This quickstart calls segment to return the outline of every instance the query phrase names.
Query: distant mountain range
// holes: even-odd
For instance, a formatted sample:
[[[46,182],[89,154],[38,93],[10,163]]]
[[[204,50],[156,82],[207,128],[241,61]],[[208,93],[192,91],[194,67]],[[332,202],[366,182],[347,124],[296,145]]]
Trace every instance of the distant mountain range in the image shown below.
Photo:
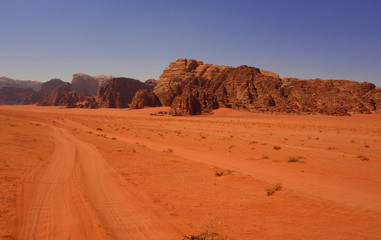
[[[280,78],[278,74],[261,69],[244,65],[236,67],[208,64],[198,60],[181,58],[169,64],[158,80],[149,79],[144,82],[129,78],[106,76],[102,75],[92,76],[80,73],[74,74],[71,84],[58,79],[53,79],[44,83],[32,81],[25,81],[15,80],[4,77],[0,78],[0,104],[36,104],[46,106],[59,106],[96,108],[100,107],[115,108],[137,108],[163,106],[171,106],[170,115],[195,115],[207,113],[211,113],[213,109],[224,107],[253,112],[260,112],[290,114],[311,114],[348,115],[352,113],[381,113],[381,89],[371,83],[342,80],[303,79],[291,78]]]
[[[41,86],[43,83],[44,82],[25,80],[16,80],[6,77],[2,76],[4,77],[0,77],[0,88],[3,87],[12,87],[27,88],[31,88],[35,91],[39,91]]]

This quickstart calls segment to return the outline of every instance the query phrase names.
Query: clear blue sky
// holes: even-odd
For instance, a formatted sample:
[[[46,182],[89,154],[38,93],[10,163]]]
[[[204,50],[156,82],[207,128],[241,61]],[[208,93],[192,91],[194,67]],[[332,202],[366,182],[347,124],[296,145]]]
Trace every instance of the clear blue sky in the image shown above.
[[[183,1],[179,0],[171,1],[85,0],[0,0],[0,76],[7,76],[16,79],[27,79],[45,81],[57,77],[65,81],[71,81],[72,74],[81,72],[93,75],[101,74],[131,77],[141,80],[159,77],[163,70],[170,62],[182,57],[198,59],[209,63],[234,66],[245,65],[253,66],[276,72],[282,77],[290,76],[302,78],[343,79],[372,82],[381,87],[381,0],[330,0],[305,0],[221,1]]]

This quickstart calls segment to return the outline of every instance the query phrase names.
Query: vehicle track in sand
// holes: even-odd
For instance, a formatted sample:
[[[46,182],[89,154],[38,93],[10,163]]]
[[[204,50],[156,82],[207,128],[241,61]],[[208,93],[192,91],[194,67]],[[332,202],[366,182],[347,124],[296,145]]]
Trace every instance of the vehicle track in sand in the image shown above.
[[[78,139],[66,130],[53,126],[49,126],[52,130],[52,135],[55,140],[55,150],[50,162],[36,174],[27,178],[22,187],[17,205],[17,239],[23,240],[66,239],[181,239],[181,233],[166,217],[164,212],[154,208],[149,199],[139,196],[139,192],[127,185],[112,167],[104,160],[95,147]]]
[[[286,188],[317,197],[352,206],[361,207],[381,211],[381,203],[380,186],[377,184],[370,185],[368,181],[340,177],[322,174],[305,172],[302,173],[298,168],[288,168],[284,166],[271,165],[263,163],[253,162],[249,160],[236,158],[234,161],[224,153],[218,154],[198,151],[183,146],[171,145],[161,142],[144,139],[136,137],[129,137],[123,136],[109,132],[104,132],[109,137],[114,137],[121,141],[131,144],[138,142],[153,150],[163,152],[171,148],[175,154],[182,158],[222,168],[232,169],[251,176],[256,179],[272,183],[278,182],[283,184]],[[85,131],[90,131],[95,130],[81,124],[67,119],[60,122],[65,125],[82,129]]]

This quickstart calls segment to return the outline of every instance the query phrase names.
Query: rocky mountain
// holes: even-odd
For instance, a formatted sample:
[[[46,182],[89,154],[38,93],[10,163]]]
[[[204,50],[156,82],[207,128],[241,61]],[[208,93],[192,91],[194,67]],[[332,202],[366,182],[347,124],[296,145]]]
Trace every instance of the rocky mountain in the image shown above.
[[[41,99],[41,97],[37,94],[39,93],[35,92],[23,98],[19,104],[24,105],[28,105],[38,103]]]
[[[163,71],[153,92],[164,106],[171,106],[171,115],[192,115],[205,113],[220,107],[225,107],[257,112],[302,113],[317,113],[335,115],[346,115],[350,112],[359,113],[381,112],[381,105],[380,90],[370,83],[361,83],[343,80],[301,80],[293,78],[279,78],[278,74],[257,68],[246,66],[233,67],[209,64],[205,64],[201,61],[190,59],[179,59],[171,64]]]
[[[109,80],[113,78],[113,76],[109,75],[110,76],[102,75],[97,75],[92,77],[95,78],[98,82],[98,90],[101,87],[105,86]]]
[[[16,80],[9,78],[2,76],[4,77],[0,77],[0,88],[3,87],[10,87],[27,88],[31,88],[35,91],[39,91],[40,88],[42,84],[43,83],[38,81],[22,80]]]
[[[99,88],[98,95],[98,103],[100,107],[115,108],[127,108],[131,102],[136,92],[141,89],[147,89],[146,85],[138,80],[127,78],[120,77],[118,78],[113,78],[109,80],[105,86]]]
[[[139,109],[143,108],[147,106],[150,107],[154,107],[161,106],[161,104],[159,100],[155,94],[147,89],[141,89],[136,92],[132,100],[130,107],[132,109]]]
[[[86,74],[80,73],[73,75],[72,84],[71,88],[77,90],[86,89],[89,94],[93,95],[97,94],[97,92],[99,84],[99,80],[98,80],[91,76]]]
[[[48,94],[54,90],[56,88],[62,85],[66,84],[67,83],[59,79],[55,78],[54,78],[42,84],[42,85],[38,93],[41,97],[42,97]]]
[[[60,86],[56,88],[48,94],[43,97],[39,102],[38,105],[43,106],[59,106],[76,107],[78,103],[79,103],[86,104],[82,102],[89,102],[93,103],[95,100],[94,96],[89,95],[86,89],[78,90],[72,90],[71,85],[72,84],[67,83],[65,84]]]
[[[32,88],[9,87],[1,87],[0,90],[0,104],[9,105],[20,104],[21,101],[25,98],[33,94],[37,94],[36,93]]]
[[[148,79],[144,82],[147,87],[147,89],[150,91],[154,91],[152,90],[156,87],[158,80],[152,79]]]

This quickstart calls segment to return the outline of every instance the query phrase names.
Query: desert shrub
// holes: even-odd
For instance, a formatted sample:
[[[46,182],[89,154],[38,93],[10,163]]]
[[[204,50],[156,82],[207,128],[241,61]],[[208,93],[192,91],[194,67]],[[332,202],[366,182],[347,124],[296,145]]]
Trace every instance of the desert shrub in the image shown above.
[[[194,235],[184,236],[183,240],[226,240],[227,238],[227,236],[222,235],[216,232],[213,226],[208,226],[205,230],[201,231],[201,233],[197,235]]]
[[[99,131],[103,131],[103,129],[102,128],[98,128],[95,130]]]
[[[268,155],[264,154],[262,154],[262,159],[268,159],[269,158]]]
[[[279,183],[278,183],[273,186],[269,188],[266,188],[267,195],[269,196],[273,195],[276,191],[278,191],[282,190],[283,186]]]
[[[282,149],[281,148],[281,147],[276,145],[276,146],[273,147],[273,149],[278,150]]]
[[[288,158],[288,162],[290,162],[295,163],[293,162],[305,163],[305,161],[303,161],[301,156],[291,156]]]

